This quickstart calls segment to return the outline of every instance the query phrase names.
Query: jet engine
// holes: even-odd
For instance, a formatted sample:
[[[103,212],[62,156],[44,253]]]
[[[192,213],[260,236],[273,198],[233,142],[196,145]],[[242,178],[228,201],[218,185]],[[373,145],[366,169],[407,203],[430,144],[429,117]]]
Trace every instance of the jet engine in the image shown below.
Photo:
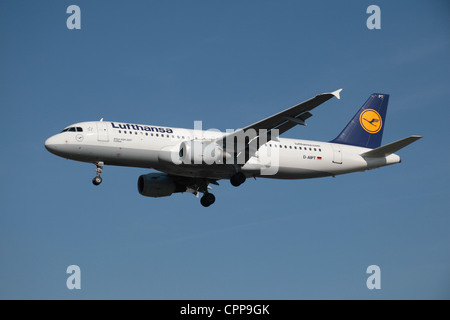
[[[186,186],[175,181],[173,178],[166,174],[162,173],[151,173],[146,175],[141,175],[138,179],[138,190],[141,195],[149,197],[163,197],[172,195],[173,193],[186,192]]]

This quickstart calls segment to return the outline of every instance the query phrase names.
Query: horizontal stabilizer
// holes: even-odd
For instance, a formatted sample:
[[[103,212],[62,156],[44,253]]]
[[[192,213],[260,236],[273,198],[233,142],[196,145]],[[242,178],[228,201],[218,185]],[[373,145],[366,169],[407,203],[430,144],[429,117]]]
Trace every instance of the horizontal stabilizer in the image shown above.
[[[418,140],[423,137],[419,136],[411,136],[406,138],[405,138],[395,142],[380,147],[361,154],[361,156],[366,157],[385,157],[396,152],[397,151]]]

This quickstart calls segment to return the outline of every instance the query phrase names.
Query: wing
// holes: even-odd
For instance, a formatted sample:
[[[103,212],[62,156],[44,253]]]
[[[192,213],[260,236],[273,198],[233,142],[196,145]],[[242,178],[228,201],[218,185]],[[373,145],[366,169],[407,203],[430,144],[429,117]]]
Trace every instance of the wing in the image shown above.
[[[248,126],[226,135],[217,140],[220,145],[225,146],[227,141],[234,141],[234,139],[242,136],[251,130],[253,133],[253,139],[258,139],[258,141],[256,149],[259,148],[259,136],[260,132],[267,132],[267,142],[277,137],[272,131],[277,128],[278,132],[278,136],[297,125],[306,125],[305,120],[311,117],[313,115],[308,111],[310,111],[333,97],[340,99],[340,93],[342,88],[331,93],[325,93],[317,95],[313,98],[280,112],[265,119],[259,121]],[[246,143],[234,146],[234,150],[227,149],[228,153],[234,154],[234,156],[244,151],[247,156],[254,150],[249,150],[249,140]]]

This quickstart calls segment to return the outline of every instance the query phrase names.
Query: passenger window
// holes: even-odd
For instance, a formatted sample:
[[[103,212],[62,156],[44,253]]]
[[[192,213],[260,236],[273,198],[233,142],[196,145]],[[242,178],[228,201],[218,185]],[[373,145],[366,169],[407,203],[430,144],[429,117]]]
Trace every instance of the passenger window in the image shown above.
[[[132,134],[132,131],[129,131],[129,134]]]
[[[121,130],[117,131],[120,133],[121,133]]]
[[[294,145],[294,149],[297,149],[296,145],[295,147]]]
[[[292,146],[289,146],[290,149],[292,149]]]
[[[148,133],[146,131],[145,135],[148,136]]]
[[[321,152],[321,149],[319,149],[319,152]]]
[[[155,133],[156,137],[160,137],[158,136],[160,135],[156,134]]]

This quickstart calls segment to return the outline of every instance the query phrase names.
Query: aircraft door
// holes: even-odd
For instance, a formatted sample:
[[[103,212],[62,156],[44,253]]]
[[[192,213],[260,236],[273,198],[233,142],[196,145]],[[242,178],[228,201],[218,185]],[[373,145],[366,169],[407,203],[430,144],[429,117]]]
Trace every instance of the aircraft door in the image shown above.
[[[342,154],[340,146],[337,144],[331,144],[333,151],[333,163],[340,164],[342,164]]]
[[[109,142],[108,129],[107,123],[103,122],[97,122],[97,123],[98,141],[102,141]]]

